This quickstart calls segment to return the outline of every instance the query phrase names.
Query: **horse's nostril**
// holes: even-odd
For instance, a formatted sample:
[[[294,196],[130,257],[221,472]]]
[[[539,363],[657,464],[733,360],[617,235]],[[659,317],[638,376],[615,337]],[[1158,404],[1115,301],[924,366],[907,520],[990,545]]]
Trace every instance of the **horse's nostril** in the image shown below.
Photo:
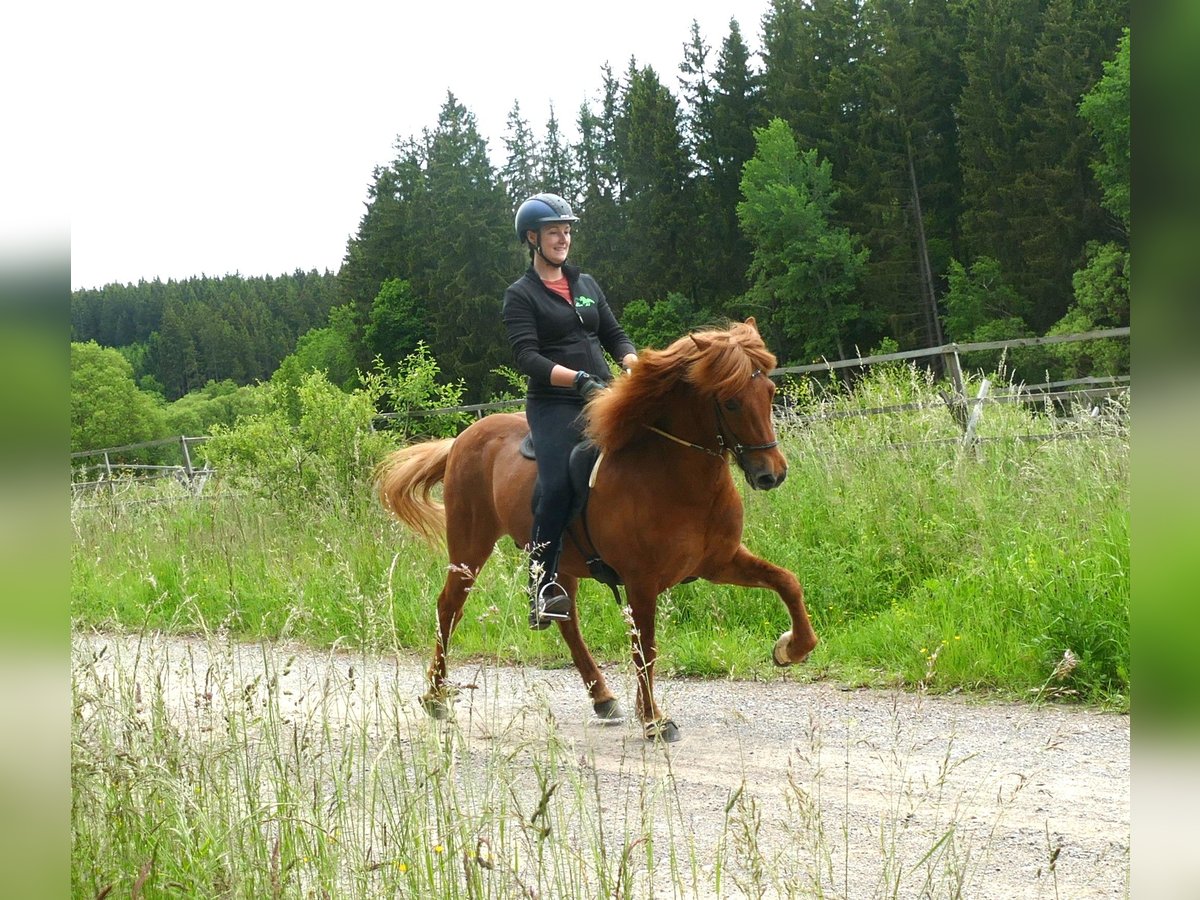
[[[756,488],[763,490],[768,490],[776,486],[777,482],[776,476],[770,473],[764,473],[757,476],[756,481]]]

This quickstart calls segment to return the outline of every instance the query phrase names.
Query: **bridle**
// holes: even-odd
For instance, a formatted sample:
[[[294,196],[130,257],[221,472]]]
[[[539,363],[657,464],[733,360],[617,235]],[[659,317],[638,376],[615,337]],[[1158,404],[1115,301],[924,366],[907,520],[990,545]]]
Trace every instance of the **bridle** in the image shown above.
[[[772,449],[779,445],[777,439],[766,443],[750,445],[741,443],[727,421],[719,401],[714,399],[714,405],[717,421],[717,450],[685,440],[664,430],[648,424],[644,426],[649,430],[679,444],[705,453],[724,460],[726,452],[732,452],[740,468],[746,473],[745,453]],[[761,370],[756,370],[751,374],[752,379],[762,375]],[[727,433],[732,440],[726,442]]]

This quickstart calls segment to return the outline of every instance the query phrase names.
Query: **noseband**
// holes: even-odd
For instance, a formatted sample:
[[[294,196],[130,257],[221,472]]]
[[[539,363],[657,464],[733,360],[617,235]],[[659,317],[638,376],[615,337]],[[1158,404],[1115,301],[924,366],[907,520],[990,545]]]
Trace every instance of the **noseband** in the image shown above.
[[[779,444],[777,439],[764,444],[747,445],[740,442],[725,417],[719,401],[714,399],[714,405],[717,421],[717,450],[687,441],[654,426],[645,425],[648,430],[682,445],[718,458],[724,458],[726,452],[732,452],[740,468],[746,473],[745,453],[773,449]],[[756,369],[750,378],[757,378],[763,373]],[[727,443],[725,435],[730,435],[731,440]]]

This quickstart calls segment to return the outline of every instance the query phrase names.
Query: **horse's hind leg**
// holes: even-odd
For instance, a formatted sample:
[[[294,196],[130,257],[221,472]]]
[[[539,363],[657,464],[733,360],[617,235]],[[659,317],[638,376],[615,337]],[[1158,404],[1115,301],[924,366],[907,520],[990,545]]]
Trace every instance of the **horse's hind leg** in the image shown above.
[[[446,654],[452,633],[462,618],[464,605],[480,571],[490,555],[498,535],[481,535],[469,542],[459,540],[452,543],[446,580],[437,600],[437,636],[432,660],[427,673],[429,691],[421,700],[428,713],[436,718],[445,718],[449,713],[448,703]]]
[[[576,600],[579,582],[577,577],[562,575],[559,581],[572,600],[572,611],[568,619],[558,621],[560,632],[569,649],[575,666],[592,701],[594,713],[601,722],[615,724],[623,721],[623,714],[617,701],[606,682],[582,636],[579,626],[578,609]]]
[[[422,698],[422,703],[427,712],[436,718],[445,718],[449,712],[446,679],[447,674],[446,653],[452,633],[461,619],[467,596],[482,566],[482,562],[476,566],[461,564],[451,564],[443,587],[437,599],[437,635],[433,657],[427,673],[429,691]]]

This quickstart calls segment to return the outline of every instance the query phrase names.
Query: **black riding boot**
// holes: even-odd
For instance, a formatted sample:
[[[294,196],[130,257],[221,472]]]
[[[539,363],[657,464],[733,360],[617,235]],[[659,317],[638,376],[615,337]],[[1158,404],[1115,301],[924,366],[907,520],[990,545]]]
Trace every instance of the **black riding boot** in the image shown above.
[[[551,547],[536,542],[530,554],[529,588],[530,602],[529,624],[531,629],[540,630],[547,628],[553,621],[569,619],[572,603],[565,590],[557,581],[557,566],[561,548],[561,538]]]

